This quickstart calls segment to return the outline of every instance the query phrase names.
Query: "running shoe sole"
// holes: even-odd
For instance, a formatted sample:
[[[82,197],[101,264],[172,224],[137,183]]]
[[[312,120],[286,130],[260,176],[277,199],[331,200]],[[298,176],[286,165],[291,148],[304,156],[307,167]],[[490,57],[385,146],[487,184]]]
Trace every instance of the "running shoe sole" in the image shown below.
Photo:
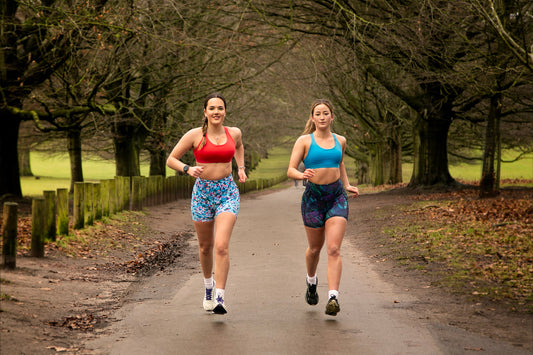
[[[317,283],[316,285],[312,285],[310,284],[306,281],[307,288],[306,293],[306,302],[310,305],[314,305],[318,304],[319,300],[319,297],[317,291],[316,293]]]
[[[333,298],[332,300],[331,298],[326,306],[326,308],[325,312],[327,315],[336,316],[339,311],[340,311],[340,307],[338,302],[337,300]]]
[[[213,313],[221,315],[226,314],[227,312],[226,308],[225,308],[224,304],[220,303],[219,302],[213,310]]]

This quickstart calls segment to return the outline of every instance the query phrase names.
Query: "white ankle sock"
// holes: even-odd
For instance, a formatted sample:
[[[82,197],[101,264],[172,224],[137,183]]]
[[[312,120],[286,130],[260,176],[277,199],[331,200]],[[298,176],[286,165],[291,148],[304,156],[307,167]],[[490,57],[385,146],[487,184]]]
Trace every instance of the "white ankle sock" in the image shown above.
[[[312,285],[316,285],[317,283],[317,276],[315,275],[312,277],[311,278],[308,274],[307,276],[307,282]]]
[[[214,280],[212,276],[211,278],[204,278],[204,282],[205,286],[206,289],[210,289],[213,288],[214,284]]]
[[[338,290],[329,290],[328,293],[328,299],[332,297],[333,296],[335,296],[338,300],[339,292]]]

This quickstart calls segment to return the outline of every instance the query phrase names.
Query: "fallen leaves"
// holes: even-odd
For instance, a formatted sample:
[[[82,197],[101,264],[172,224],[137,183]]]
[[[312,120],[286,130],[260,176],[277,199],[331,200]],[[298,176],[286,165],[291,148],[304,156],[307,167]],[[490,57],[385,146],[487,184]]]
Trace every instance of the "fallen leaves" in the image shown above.
[[[440,277],[438,283],[452,288],[456,291],[467,293],[476,297],[487,297],[492,300],[507,303],[515,310],[533,311],[531,300],[533,296],[533,210],[533,193],[529,190],[520,190],[504,192],[499,197],[490,199],[477,199],[477,191],[468,190],[455,192],[416,196],[419,201],[405,209],[403,225],[394,225],[389,233],[400,251],[402,263],[420,264],[424,269],[438,270]]]
[[[83,314],[71,316],[64,318],[62,322],[52,321],[48,322],[49,325],[54,326],[66,327],[72,330],[92,331],[97,324],[103,319],[107,317],[103,316],[96,316],[91,313],[83,313]]]
[[[47,346],[46,349],[54,350],[57,352],[75,352],[79,351],[79,348],[72,347],[68,348],[57,346]]]

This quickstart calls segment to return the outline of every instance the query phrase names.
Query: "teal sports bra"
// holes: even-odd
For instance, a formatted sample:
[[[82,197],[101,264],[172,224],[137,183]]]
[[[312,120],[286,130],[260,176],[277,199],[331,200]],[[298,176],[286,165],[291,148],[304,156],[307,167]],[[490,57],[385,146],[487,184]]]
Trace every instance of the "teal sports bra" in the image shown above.
[[[319,146],[316,142],[313,133],[311,133],[311,143],[307,155],[303,161],[306,169],[329,168],[338,168],[340,163],[342,159],[342,146],[338,141],[334,133],[333,136],[335,142],[335,146],[329,149],[325,149]]]

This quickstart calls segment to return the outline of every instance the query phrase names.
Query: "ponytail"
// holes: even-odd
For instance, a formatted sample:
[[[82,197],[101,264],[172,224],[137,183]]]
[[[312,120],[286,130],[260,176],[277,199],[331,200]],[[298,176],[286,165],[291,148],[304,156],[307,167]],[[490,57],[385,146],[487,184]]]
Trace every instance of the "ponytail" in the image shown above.
[[[314,132],[316,129],[316,127],[312,119],[313,118],[309,118],[305,126],[305,128],[303,132],[303,135],[309,134]]]
[[[202,141],[201,141],[198,149],[202,148],[207,142],[206,140],[206,136],[208,125],[208,120],[206,116],[204,116],[204,119],[202,127]]]

